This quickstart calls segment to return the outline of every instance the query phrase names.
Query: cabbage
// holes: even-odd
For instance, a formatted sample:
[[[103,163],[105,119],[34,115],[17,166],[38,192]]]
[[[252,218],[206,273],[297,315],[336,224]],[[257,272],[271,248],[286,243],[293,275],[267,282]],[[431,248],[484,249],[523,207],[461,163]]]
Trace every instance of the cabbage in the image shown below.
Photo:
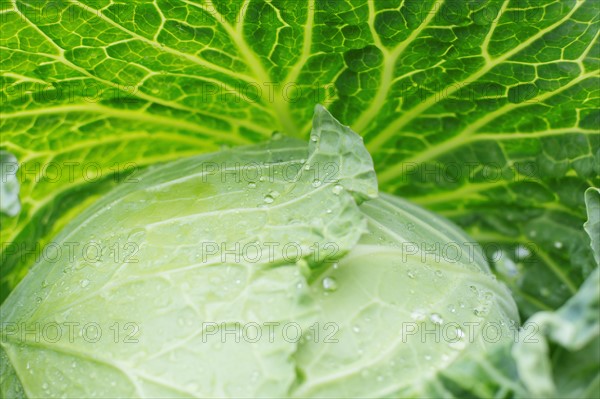
[[[480,354],[502,348],[515,339],[516,306],[508,290],[493,277],[483,256],[466,235],[446,220],[390,195],[378,195],[373,163],[359,135],[333,118],[325,109],[317,105],[309,145],[277,134],[266,144],[224,150],[152,167],[135,182],[122,184],[70,222],[0,308],[2,315],[1,385],[4,396],[53,397],[368,397],[443,395],[447,386],[464,384],[457,365],[476,364]]]

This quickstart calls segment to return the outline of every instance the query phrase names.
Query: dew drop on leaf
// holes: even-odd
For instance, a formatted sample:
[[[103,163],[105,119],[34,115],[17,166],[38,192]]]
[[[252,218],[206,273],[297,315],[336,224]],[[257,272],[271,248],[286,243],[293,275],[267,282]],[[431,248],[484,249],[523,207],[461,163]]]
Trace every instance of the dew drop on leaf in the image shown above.
[[[336,280],[332,277],[325,277],[322,281],[322,285],[324,290],[328,292],[333,292],[337,290],[338,286]]]
[[[440,315],[436,313],[432,313],[430,316],[430,320],[435,324],[437,324],[439,325],[443,323],[443,319]]]
[[[426,316],[424,312],[422,310],[416,309],[411,312],[411,318],[416,321],[421,321],[425,320]]]
[[[266,196],[265,194],[264,201],[265,203],[269,204],[274,202],[274,198],[269,194],[267,194]]]

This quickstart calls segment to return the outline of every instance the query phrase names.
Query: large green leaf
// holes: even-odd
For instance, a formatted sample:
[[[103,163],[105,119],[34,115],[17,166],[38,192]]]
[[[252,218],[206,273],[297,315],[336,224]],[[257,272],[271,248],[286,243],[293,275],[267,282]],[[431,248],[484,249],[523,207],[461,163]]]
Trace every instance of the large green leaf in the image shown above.
[[[502,254],[497,266],[508,265],[511,272],[505,279],[518,295],[523,315],[558,306],[571,296],[592,268],[593,260],[580,227],[584,219],[583,189],[598,183],[600,146],[598,102],[598,4],[597,0],[473,1],[259,1],[227,2],[158,0],[154,2],[74,1],[43,2],[28,0],[2,3],[0,40],[2,92],[1,147],[18,158],[22,212],[16,217],[1,216],[2,246],[1,299],[12,289],[35,260],[36,243],[45,244],[70,219],[116,182],[136,178],[131,172],[146,165],[234,145],[264,140],[277,130],[297,137],[307,136],[314,103],[325,103],[336,117],[363,135],[376,164],[382,189],[409,198],[460,223],[480,242],[500,244],[486,249],[489,255]]]
[[[59,243],[92,241],[105,248],[127,248],[128,256],[100,253],[93,257],[60,253],[58,261],[45,260],[37,264],[0,307],[0,357],[6,364],[0,371],[0,395],[20,397],[170,397],[317,398],[332,397],[448,397],[439,379],[446,369],[510,343],[519,314],[509,290],[497,281],[484,258],[467,256],[465,248],[455,243],[469,238],[451,222],[387,193],[377,198],[377,182],[372,162],[361,137],[317,105],[309,144],[278,136],[266,144],[241,147],[187,158],[150,168],[137,185],[121,185],[71,221],[55,239]],[[423,241],[429,246],[454,243],[452,260],[440,260],[413,244]],[[102,326],[119,331],[119,319],[131,334],[121,342],[118,336],[102,332]],[[243,178],[239,165],[252,165],[254,179]],[[62,331],[61,325],[71,326],[68,333],[50,336],[48,326]],[[97,325],[96,334],[88,334],[89,325]],[[294,323],[297,336],[288,333]],[[487,331],[493,322],[494,338]],[[248,334],[250,324],[257,334]]]
[[[123,184],[72,220],[55,239],[57,243],[84,242],[92,235],[97,246],[123,248],[123,252],[91,258],[62,251],[54,261],[46,259],[37,264],[0,308],[0,359],[7,364],[0,369],[0,396],[26,393],[27,397],[98,397],[283,398],[297,378],[294,356],[300,345],[287,330],[293,322],[302,334],[317,321],[312,289],[314,272],[320,272],[352,250],[367,230],[367,218],[357,204],[377,196],[377,182],[371,159],[360,136],[338,123],[324,108],[317,106],[309,145],[290,138],[277,138],[266,144],[242,147],[184,159],[147,170],[136,185]],[[114,329],[115,321],[128,321],[128,336],[123,341],[100,331],[93,345],[86,341],[86,332],[76,330],[66,339],[21,339],[18,326],[78,324],[80,320],[97,320],[98,325]],[[250,322],[259,329],[260,337],[239,339]],[[247,165],[256,179],[249,184],[238,165]],[[470,283],[490,279],[471,270]],[[79,383],[92,375],[99,384]],[[238,337],[227,342],[233,328]],[[461,273],[452,280],[468,280]],[[334,172],[328,166],[339,165]]]

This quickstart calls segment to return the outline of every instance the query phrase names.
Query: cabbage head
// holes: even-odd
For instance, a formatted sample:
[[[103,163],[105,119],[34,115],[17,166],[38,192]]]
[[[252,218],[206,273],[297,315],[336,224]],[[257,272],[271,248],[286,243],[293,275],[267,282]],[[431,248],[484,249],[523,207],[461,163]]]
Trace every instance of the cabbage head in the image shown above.
[[[447,390],[489,393],[472,375],[482,367],[481,358],[513,340],[518,314],[508,290],[493,278],[487,264],[471,239],[449,222],[397,197],[378,193],[374,166],[360,136],[334,119],[324,108],[317,106],[309,144],[277,135],[267,144],[230,149],[151,167],[135,182],[122,184],[72,221],[55,239],[35,266],[2,305],[1,388],[8,396],[55,397],[384,397],[446,396]]]

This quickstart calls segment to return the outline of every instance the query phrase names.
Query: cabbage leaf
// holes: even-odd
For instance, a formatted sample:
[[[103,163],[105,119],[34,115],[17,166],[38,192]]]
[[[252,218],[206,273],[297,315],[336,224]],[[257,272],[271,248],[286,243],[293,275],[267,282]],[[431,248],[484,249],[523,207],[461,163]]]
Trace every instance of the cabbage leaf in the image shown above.
[[[118,182],[135,182],[146,165],[265,140],[275,132],[306,139],[315,103],[324,103],[336,117],[362,134],[376,165],[382,190],[402,196],[453,219],[485,246],[486,254],[517,297],[522,315],[557,308],[573,295],[595,264],[580,225],[586,219],[582,191],[598,184],[600,144],[598,105],[598,2],[594,0],[543,0],[528,2],[510,0],[452,1],[241,1],[231,2],[158,0],[150,2],[12,0],[1,4],[0,69],[2,107],[0,148],[17,157],[22,210],[16,217],[0,214],[3,241],[0,298],[5,298],[35,261],[40,249],[70,220]]]
[[[188,158],[149,168],[136,184],[122,184],[70,222],[54,240],[62,247],[69,243],[94,243],[105,250],[133,246],[133,252],[115,260],[112,250],[90,255],[60,251],[37,263],[1,306],[0,355],[4,363],[0,376],[0,388],[5,396],[50,397],[357,397],[422,396],[438,391],[440,374],[455,363],[512,342],[520,316],[509,290],[495,278],[482,254],[468,250],[471,239],[449,221],[388,194],[377,198],[377,183],[372,161],[360,136],[334,119],[323,107],[317,105],[308,145],[278,135],[267,143]],[[453,249],[441,258],[428,249],[442,244]],[[286,244],[294,244],[295,255],[285,250]],[[239,178],[251,172],[257,179]]]

